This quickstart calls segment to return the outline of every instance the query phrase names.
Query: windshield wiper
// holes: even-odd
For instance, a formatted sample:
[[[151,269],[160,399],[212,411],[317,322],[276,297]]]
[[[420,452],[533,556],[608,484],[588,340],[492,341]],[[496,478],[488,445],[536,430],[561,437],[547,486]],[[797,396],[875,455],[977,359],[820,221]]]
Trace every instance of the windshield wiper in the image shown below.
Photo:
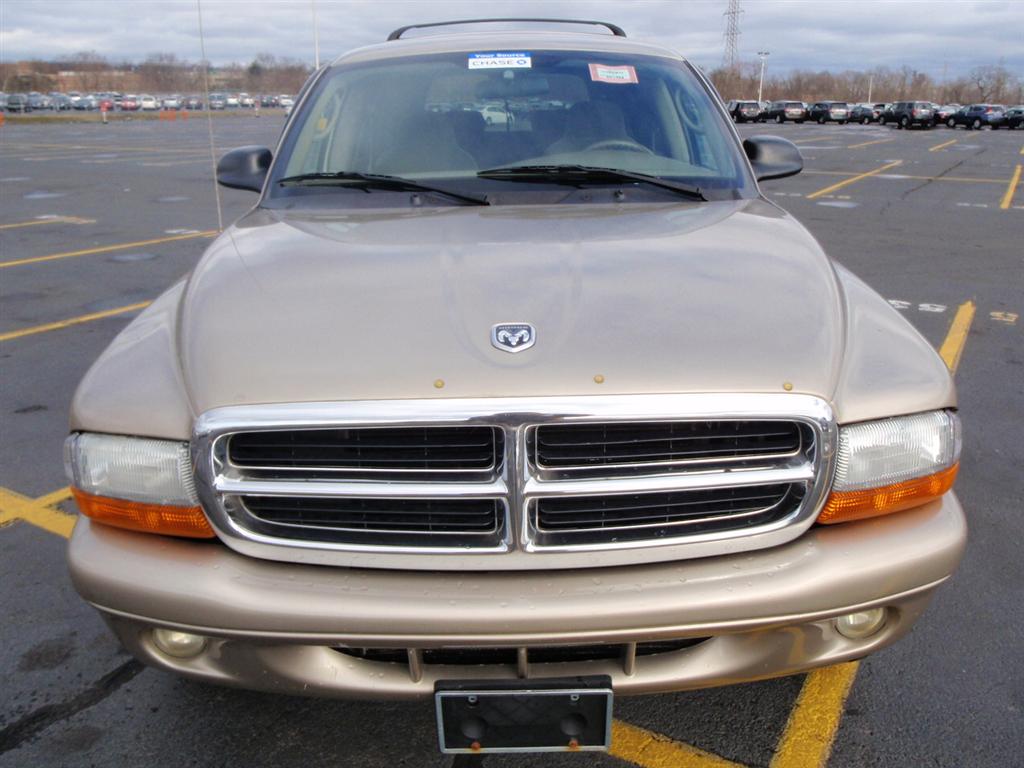
[[[501,167],[483,170],[477,173],[477,177],[511,181],[520,181],[547,182],[559,184],[600,183],[611,183],[625,181],[643,183],[669,190],[696,200],[706,201],[707,199],[699,187],[670,180],[657,176],[612,168],[577,165],[526,165]]]
[[[486,198],[460,193],[432,186],[398,176],[357,172],[339,171],[341,172],[328,172],[308,173],[281,178],[277,183],[284,186],[294,185],[298,186],[337,185],[368,190],[373,188],[405,191],[435,193],[473,205],[491,205]]]

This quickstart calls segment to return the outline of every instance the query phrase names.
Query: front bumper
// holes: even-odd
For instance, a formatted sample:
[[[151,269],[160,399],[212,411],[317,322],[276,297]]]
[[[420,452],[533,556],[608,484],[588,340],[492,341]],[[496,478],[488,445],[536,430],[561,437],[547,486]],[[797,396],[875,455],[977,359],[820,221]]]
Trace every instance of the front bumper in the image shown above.
[[[674,563],[565,571],[468,573],[365,570],[271,562],[244,557],[216,543],[188,541],[122,531],[80,519],[68,550],[71,575],[78,592],[101,612],[126,647],[144,662],[205,681],[292,694],[387,699],[429,697],[438,678],[516,678],[517,665],[455,666],[370,661],[338,652],[335,647],[418,649],[491,646],[526,648],[558,645],[619,644],[681,638],[708,638],[682,650],[637,658],[635,666],[612,660],[549,663],[518,667],[518,676],[543,677],[609,674],[617,693],[635,694],[715,686],[784,675],[863,656],[905,635],[926,606],[934,589],[956,569],[966,540],[966,523],[959,503],[951,492],[936,502],[888,517],[814,529],[790,544],[755,552]],[[205,652],[192,659],[170,658],[154,647],[150,630],[157,625],[210,636]],[[886,626],[866,640],[848,640],[834,629],[832,618],[876,605],[887,607]]]

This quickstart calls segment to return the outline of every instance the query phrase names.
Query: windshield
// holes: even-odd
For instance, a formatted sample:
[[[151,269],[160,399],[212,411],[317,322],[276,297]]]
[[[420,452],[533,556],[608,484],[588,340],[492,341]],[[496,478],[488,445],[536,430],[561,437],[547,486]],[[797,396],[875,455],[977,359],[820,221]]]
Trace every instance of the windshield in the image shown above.
[[[458,52],[388,59],[332,68],[318,81],[285,135],[268,190],[270,198],[326,194],[330,189],[278,184],[282,179],[309,174],[348,173],[383,174],[421,181],[443,181],[447,188],[486,194],[505,180],[477,177],[478,171],[519,166],[587,166],[650,175],[699,186],[711,200],[756,195],[743,155],[707,89],[684,62],[665,58],[576,51],[511,52]]]

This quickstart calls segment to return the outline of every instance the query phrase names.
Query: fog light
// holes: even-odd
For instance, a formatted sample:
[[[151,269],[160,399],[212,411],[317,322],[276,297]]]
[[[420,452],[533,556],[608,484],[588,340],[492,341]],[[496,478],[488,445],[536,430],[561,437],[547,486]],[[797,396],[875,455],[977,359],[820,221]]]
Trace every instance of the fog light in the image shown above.
[[[879,607],[838,617],[835,621],[836,630],[844,637],[855,640],[865,639],[879,631],[885,623],[886,610]]]
[[[169,656],[177,658],[193,658],[203,651],[207,643],[207,638],[203,636],[179,631],[161,628],[155,628],[152,633],[154,643],[159,650]]]

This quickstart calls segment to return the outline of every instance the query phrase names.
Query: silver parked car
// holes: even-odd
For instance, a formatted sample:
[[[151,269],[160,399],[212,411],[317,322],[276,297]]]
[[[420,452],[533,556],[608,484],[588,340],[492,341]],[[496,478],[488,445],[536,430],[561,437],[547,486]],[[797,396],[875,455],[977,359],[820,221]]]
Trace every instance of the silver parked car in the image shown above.
[[[435,701],[443,751],[607,748],[613,697],[763,679],[862,657],[905,636],[962,557],[966,520],[952,488],[960,453],[960,425],[951,378],[939,356],[883,298],[827,256],[800,223],[764,197],[757,182],[800,172],[801,156],[791,143],[770,135],[740,140],[709,81],[676,53],[629,39],[610,24],[608,35],[547,31],[421,35],[356,50],[318,71],[305,86],[275,151],[247,146],[224,155],[217,172],[221,184],[258,193],[258,204],[212,243],[196,267],[130,324],[92,366],[75,394],[65,460],[81,513],[68,551],[73,582],[138,659],[201,680],[292,694]],[[471,103],[506,103],[516,119],[489,125]],[[548,696],[530,723],[509,724],[502,713]]]

